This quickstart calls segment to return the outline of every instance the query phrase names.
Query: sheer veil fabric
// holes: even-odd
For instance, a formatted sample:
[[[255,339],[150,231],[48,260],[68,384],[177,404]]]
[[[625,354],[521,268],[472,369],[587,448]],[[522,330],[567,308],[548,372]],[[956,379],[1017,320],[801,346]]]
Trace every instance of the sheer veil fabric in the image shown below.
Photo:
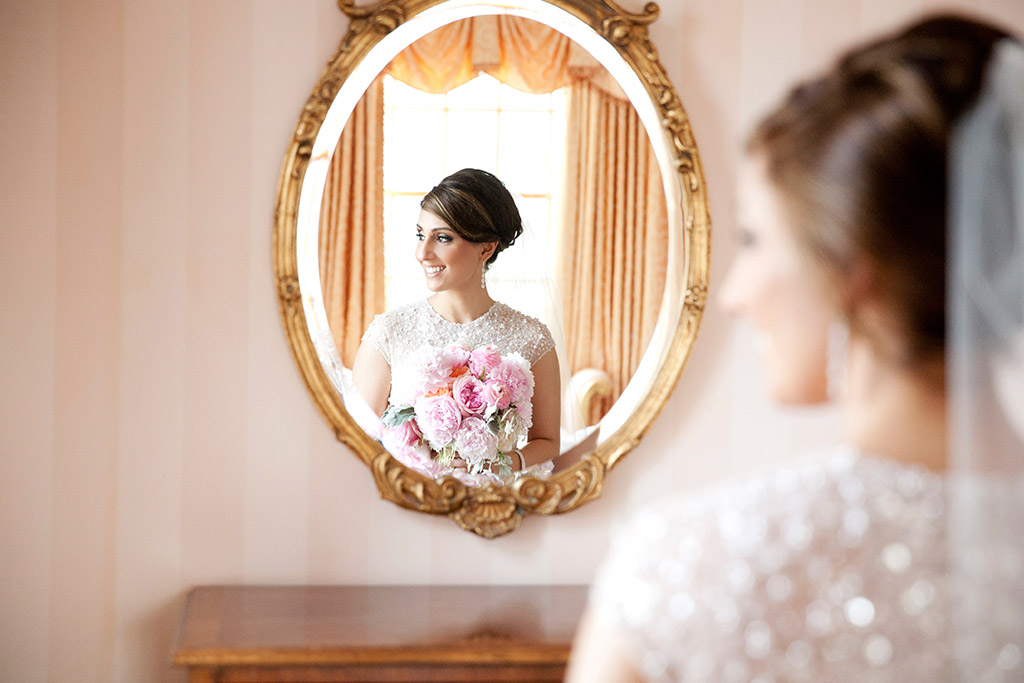
[[[561,287],[554,274],[554,260],[571,256],[557,253],[546,235],[539,234],[529,217],[529,208],[523,197],[513,193],[522,220],[523,232],[510,247],[506,248],[488,271],[488,288],[493,298],[507,303],[521,312],[537,318],[546,325],[554,340],[559,362],[561,401],[561,452],[565,452],[585,437],[586,429],[578,395],[573,391],[571,372],[567,355],[567,345]]]
[[[949,522],[949,554],[955,587],[952,618],[956,657],[961,681],[990,680],[992,661],[999,670],[1020,669],[1024,655],[1024,469],[1024,46],[1006,39],[994,48],[977,104],[960,118],[952,139],[949,156],[949,331],[947,347],[950,427]]]

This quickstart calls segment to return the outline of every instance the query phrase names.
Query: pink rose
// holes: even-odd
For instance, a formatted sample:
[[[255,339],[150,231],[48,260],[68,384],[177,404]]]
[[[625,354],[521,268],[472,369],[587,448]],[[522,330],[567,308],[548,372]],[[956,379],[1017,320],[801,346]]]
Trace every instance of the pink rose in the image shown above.
[[[467,417],[459,428],[455,436],[455,448],[459,455],[471,466],[478,465],[484,459],[492,458],[496,455],[497,439],[483,419],[476,417]]]
[[[435,478],[447,472],[448,468],[443,467],[432,458],[429,448],[420,440],[419,431],[414,420],[409,420],[397,427],[386,428],[382,435],[382,443],[392,456],[401,463],[426,475]]]
[[[512,398],[512,393],[505,383],[495,380],[491,380],[484,383],[483,393],[482,394],[484,402],[489,406],[493,406],[499,410],[505,410],[511,404]]]
[[[501,364],[501,354],[495,346],[491,345],[486,345],[477,348],[470,353],[469,365],[471,373],[479,378],[484,378],[485,374],[488,374]]]
[[[473,376],[466,374],[455,380],[452,388],[453,398],[464,416],[479,416],[483,414],[487,406],[483,396],[485,385]]]
[[[416,421],[420,430],[432,449],[438,451],[451,442],[462,421],[462,414],[454,399],[447,395],[423,396],[416,401],[414,408]]]
[[[418,428],[414,419],[410,419],[396,427],[387,428],[387,432],[391,441],[396,444],[407,446],[418,444],[422,438],[422,434]]]

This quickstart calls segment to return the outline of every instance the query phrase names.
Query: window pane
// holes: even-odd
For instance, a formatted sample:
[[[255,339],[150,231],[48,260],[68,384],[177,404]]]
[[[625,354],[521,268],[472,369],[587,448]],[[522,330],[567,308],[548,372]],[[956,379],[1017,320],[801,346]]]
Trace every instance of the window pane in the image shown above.
[[[400,109],[387,112],[385,123],[385,188],[433,187],[443,170],[444,148],[442,137],[426,131],[443,130],[445,114],[444,110]]]
[[[391,199],[390,219],[385,227],[385,256],[389,271],[387,275],[395,277],[415,272],[418,266],[414,256],[417,243],[416,234],[416,224],[420,211],[419,204],[421,197],[417,196],[397,195]]]
[[[498,113],[494,111],[450,111],[448,115],[447,136],[448,153],[445,165],[445,173],[451,173],[460,169],[470,167],[483,169],[493,173],[497,173],[496,147],[494,143],[498,134]]]
[[[501,100],[500,105],[502,109],[509,110],[521,110],[546,111],[551,108],[551,96],[549,93],[539,94],[526,93],[515,89],[507,85],[501,84]]]
[[[486,75],[482,75],[448,92],[448,108],[453,109],[496,109],[499,103],[500,83],[492,77]]]
[[[445,95],[428,93],[412,87],[389,76],[384,76],[385,100],[387,106],[410,108],[426,108],[443,109],[445,105]]]
[[[540,281],[503,281],[491,282],[489,277],[488,292],[495,300],[505,302],[521,312],[539,319],[545,322],[551,319],[549,302],[550,298],[548,291]]]
[[[535,237],[536,242],[539,247],[547,250],[551,248],[550,239],[550,210],[551,202],[546,198],[525,198],[520,201],[524,222],[527,222]]]
[[[415,258],[416,245],[415,226],[420,210],[419,203],[422,196],[396,195],[391,198],[390,209],[385,215],[389,218],[385,227],[385,243],[386,281],[385,304],[387,310],[416,300],[425,296],[426,290],[421,268]]]
[[[550,136],[551,118],[549,113],[519,112],[503,112],[501,118],[499,146],[499,176],[511,187],[524,194],[547,194],[549,190],[551,148]]]

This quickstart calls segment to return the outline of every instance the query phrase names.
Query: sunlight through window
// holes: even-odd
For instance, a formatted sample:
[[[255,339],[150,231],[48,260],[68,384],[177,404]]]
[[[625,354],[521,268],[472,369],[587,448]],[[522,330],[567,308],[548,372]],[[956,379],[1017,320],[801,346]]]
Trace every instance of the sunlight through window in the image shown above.
[[[516,302],[523,312],[545,320],[549,315],[539,307],[548,299],[540,269],[556,262],[555,249],[550,228],[559,214],[563,179],[566,107],[564,91],[536,95],[518,91],[484,74],[445,94],[427,94],[385,75],[384,157],[386,296],[386,310],[421,299],[426,293],[422,271],[415,259],[415,229],[421,198],[442,178],[459,169],[472,167],[490,171],[502,179],[517,199],[534,237],[526,238],[528,250],[511,250],[503,254],[488,273],[488,287],[494,299]],[[524,258],[534,248],[546,255],[547,259]],[[519,304],[524,301],[536,302],[536,311]],[[505,295],[514,286],[515,296]]]

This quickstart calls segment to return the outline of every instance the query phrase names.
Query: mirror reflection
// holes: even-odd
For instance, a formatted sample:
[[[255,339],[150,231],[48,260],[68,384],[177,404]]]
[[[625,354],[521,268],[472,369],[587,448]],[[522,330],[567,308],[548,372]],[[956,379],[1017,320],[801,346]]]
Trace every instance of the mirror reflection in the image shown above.
[[[486,345],[523,356],[535,382],[530,425],[512,447],[514,425],[506,427],[502,465],[514,471],[594,446],[601,420],[622,396],[647,350],[661,314],[666,281],[682,262],[668,235],[664,185],[648,135],[632,105],[606,70],[574,41],[544,24],[512,15],[464,18],[422,37],[400,53],[363,94],[344,128],[330,163],[321,207],[318,250],[322,293],[332,340],[340,357],[346,406],[368,434],[382,436],[381,414],[391,423],[410,395],[396,395],[398,368],[375,343],[376,359],[365,344],[378,315],[413,310],[424,316],[402,342],[404,347],[443,349],[454,344],[471,353]],[[507,246],[503,235],[472,233],[420,205],[440,180],[465,167],[485,171],[510,190],[512,204],[485,202],[500,219],[517,212],[526,231]],[[536,318],[534,339],[549,336],[552,347],[536,358],[512,349],[488,323],[493,309],[516,318],[519,327]],[[475,325],[484,331],[443,336],[424,323]],[[495,403],[478,416],[497,440],[503,426]],[[469,268],[438,254],[454,245],[465,247]],[[408,442],[417,434],[407,420],[399,423]],[[479,274],[491,256],[482,287]],[[420,438],[416,447],[430,446],[430,439]],[[353,379],[365,403],[352,391]],[[451,287],[454,274],[465,278]],[[474,378],[486,386],[487,375]]]

